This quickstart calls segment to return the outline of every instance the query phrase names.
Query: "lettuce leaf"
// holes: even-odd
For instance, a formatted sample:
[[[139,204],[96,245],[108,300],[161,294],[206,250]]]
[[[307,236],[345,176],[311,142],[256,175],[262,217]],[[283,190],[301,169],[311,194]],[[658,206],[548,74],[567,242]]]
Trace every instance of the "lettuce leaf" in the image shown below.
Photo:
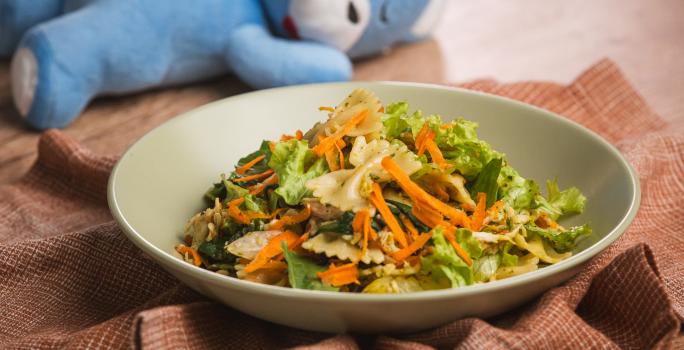
[[[316,159],[313,153],[309,148],[306,140],[291,139],[287,141],[277,143],[268,165],[278,175],[279,181],[279,185],[275,192],[282,197],[285,202],[290,205],[298,205],[304,197],[312,193],[304,186],[307,181],[322,175],[328,172],[327,164],[323,158]]]
[[[510,243],[506,243],[500,251],[500,260],[501,264],[500,265],[505,267],[508,266],[516,266],[518,263],[518,256],[514,254],[510,254],[509,251],[513,246],[514,245]]]
[[[289,283],[292,288],[329,291],[338,291],[339,289],[331,286],[321,281],[317,275],[318,272],[322,272],[326,270],[326,267],[318,265],[311,261],[302,257],[295,253],[288,250],[287,245],[283,240],[282,245],[284,256],[288,266],[288,277]]]
[[[435,228],[433,232],[431,240],[434,246],[431,254],[421,258],[421,271],[430,275],[435,282],[439,284],[444,284],[453,288],[473,284],[474,280],[473,271],[455,252],[453,248],[445,238],[441,228]]]
[[[553,229],[551,228],[544,229],[534,225],[524,225],[528,233],[535,234],[547,240],[556,251],[561,252],[566,252],[574,248],[579,237],[591,234],[592,230],[588,224],[572,227],[566,230]]]
[[[473,200],[477,201],[477,195],[480,191],[486,194],[486,207],[488,208],[492,206],[497,199],[498,191],[498,179],[502,164],[502,160],[498,158],[492,160],[485,166],[477,177],[470,191]]]
[[[480,258],[481,259],[474,260],[473,265],[473,269],[475,281],[480,282],[485,282],[489,280],[492,275],[496,272],[499,266],[502,258],[498,255],[494,254],[492,255],[487,255]]]
[[[409,125],[405,118],[408,111],[408,103],[404,102],[398,102],[388,105],[385,111],[385,114],[382,119],[384,134],[389,140],[397,137],[403,132],[409,129]]]
[[[455,231],[456,240],[460,245],[468,254],[472,259],[477,259],[481,257],[483,251],[478,240],[474,238],[471,231],[463,228],[460,228]]]
[[[531,208],[534,204],[534,200],[540,193],[538,185],[532,180],[526,179],[520,176],[517,171],[508,165],[504,165],[501,169],[498,180],[499,190],[499,197],[501,198],[515,209],[518,210]]]
[[[548,199],[547,199],[540,195],[535,197],[536,206],[541,210],[547,213],[549,217],[555,220],[562,215],[570,213],[581,213],[584,209],[586,198],[577,187],[571,187],[563,191],[560,191],[556,180],[547,180],[546,185],[547,185]]]

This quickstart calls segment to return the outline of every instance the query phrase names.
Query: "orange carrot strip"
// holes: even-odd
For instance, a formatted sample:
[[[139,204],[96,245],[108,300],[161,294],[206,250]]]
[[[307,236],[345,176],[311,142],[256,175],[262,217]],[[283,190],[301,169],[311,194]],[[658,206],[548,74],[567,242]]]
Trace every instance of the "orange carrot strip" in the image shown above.
[[[364,109],[364,110],[355,116],[348,121],[340,128],[331,135],[321,140],[317,145],[312,148],[312,150],[317,156],[321,156],[328,150],[333,147],[338,140],[340,140],[354,128],[358,124],[364,120],[368,114],[368,109]]]
[[[318,107],[319,112],[320,111],[323,111],[334,112],[334,108],[327,106],[322,106]]]
[[[274,171],[271,169],[269,169],[265,171],[264,172],[248,176],[235,179],[232,180],[232,182],[237,183],[250,181],[255,180],[259,180],[273,174]]]
[[[282,232],[269,240],[265,247],[261,249],[255,258],[245,267],[244,271],[248,273],[253,272],[261,268],[272,258],[283,252],[281,242],[285,241],[288,248],[299,239],[299,236],[293,232],[289,231]]]
[[[393,253],[392,256],[396,261],[402,261],[424,246],[431,237],[433,232],[429,232],[420,235],[409,245],[407,247]]]
[[[482,228],[483,224],[486,214],[486,193],[480,192],[477,195],[478,202],[474,212],[471,217],[471,227],[473,231],[478,231]]]
[[[425,142],[425,147],[430,154],[434,163],[438,165],[439,167],[444,168],[448,167],[449,165],[444,158],[439,148],[432,138],[428,138]]]
[[[265,155],[261,154],[263,155],[258,156],[252,160],[247,163],[243,164],[243,165],[236,168],[236,172],[241,175],[243,174],[252,167],[259,162],[265,158]]]
[[[468,217],[463,211],[452,207],[432,196],[424,190],[409,178],[389,155],[383,159],[381,163],[384,169],[388,171],[391,175],[414,202],[414,209],[417,206],[423,206],[428,207],[450,218],[454,224],[469,228],[470,224]]]
[[[370,198],[373,205],[377,208],[385,222],[392,232],[395,239],[403,249],[408,245],[405,234],[397,220],[390,210],[382,195],[382,190],[379,184],[374,182],[372,185],[372,189]]]
[[[492,219],[496,217],[502,208],[504,204],[502,200],[498,200],[491,206],[487,212],[487,215]]]
[[[456,253],[468,266],[472,266],[472,261],[468,254],[460,245],[456,240],[454,232],[455,228],[452,226],[449,227],[445,226],[444,235],[447,239],[454,249]]]
[[[303,139],[303,135],[302,131],[298,129],[298,131],[297,129],[295,133],[295,137],[297,140],[301,140]]]
[[[306,220],[310,217],[311,213],[311,208],[307,205],[303,210],[296,214],[292,215],[284,216],[277,221],[269,225],[268,230],[275,230],[283,228],[283,227],[293,225],[302,222]]]
[[[250,192],[249,193],[253,195],[257,195],[259,194],[267,187],[278,183],[278,179],[277,174],[272,174],[272,175],[261,183],[253,186],[249,187]]]
[[[414,144],[417,150],[417,155],[420,156],[424,153],[425,150],[424,145],[425,138],[428,137],[429,131],[429,127],[427,122],[423,124],[423,125],[419,132],[416,136],[414,142]]]
[[[412,213],[416,218],[429,227],[433,228],[437,226],[443,222],[443,215],[437,211],[430,208],[426,208],[415,204],[412,209]]]
[[[330,170],[330,171],[334,171],[339,170],[339,168],[337,162],[337,158],[335,154],[335,150],[334,148],[329,150],[324,153],[326,161]]]
[[[364,256],[367,249],[368,243],[370,216],[369,210],[366,207],[357,212],[352,223],[352,228],[354,232],[360,232],[363,236],[363,240],[362,249],[359,256],[360,258]]]
[[[418,231],[413,223],[406,216],[402,214],[400,217],[404,225],[409,232],[413,240],[414,239],[415,240],[418,236],[419,235]]]
[[[450,198],[443,185],[437,182],[433,182],[435,183],[432,183],[432,188],[434,192],[439,198],[440,200],[444,201],[448,201],[449,199]]]
[[[283,270],[287,268],[287,264],[285,262],[276,260],[275,259],[270,261],[269,261],[260,267],[260,269],[268,269]]]
[[[443,124],[439,127],[442,129],[447,129],[451,127],[451,124]]]
[[[344,169],[344,155],[342,150],[346,145],[344,141],[342,140],[340,140],[334,144],[337,150],[339,158],[339,169]]]
[[[378,112],[383,113],[385,112],[385,110],[384,106],[381,106],[378,110]]]
[[[273,154],[275,151],[276,142],[270,141],[268,147],[269,145],[269,149]]]
[[[193,260],[193,264],[196,266],[201,266],[202,262],[200,257],[198,253],[194,248],[181,244],[180,244],[176,246],[176,251],[182,255],[189,254],[191,255]]]
[[[309,238],[310,234],[311,233],[307,232],[303,234],[302,234],[297,241],[293,244],[292,248],[293,250],[299,248],[303,242],[304,243]]]
[[[358,280],[359,272],[357,267],[355,263],[351,263],[340,266],[336,266],[332,263],[327,270],[322,272],[318,272],[317,275],[322,281],[333,286],[337,287],[353,283],[359,283]]]

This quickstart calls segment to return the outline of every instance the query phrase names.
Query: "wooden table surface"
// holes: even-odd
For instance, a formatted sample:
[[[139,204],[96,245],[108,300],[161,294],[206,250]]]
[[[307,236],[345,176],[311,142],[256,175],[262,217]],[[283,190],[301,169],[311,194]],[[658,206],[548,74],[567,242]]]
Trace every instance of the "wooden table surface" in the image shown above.
[[[355,80],[396,80],[441,83],[458,82],[479,78],[491,78],[503,81],[532,80],[549,80],[564,83],[569,82],[583,70],[601,58],[609,57],[618,63],[632,82],[661,116],[670,121],[684,119],[684,1],[680,0],[580,0],[560,1],[532,0],[505,1],[485,0],[474,1],[450,0],[433,39],[419,44],[398,48],[383,56],[357,63],[355,67]],[[118,154],[147,131],[174,116],[199,105],[249,90],[233,77],[225,76],[209,82],[147,92],[128,96],[101,98],[92,103],[78,120],[64,131],[100,153]],[[11,102],[7,62],[0,62],[0,176],[0,185],[20,178],[35,159],[35,148],[39,133],[28,129],[22,124]],[[677,343],[684,348],[684,338],[680,337]]]

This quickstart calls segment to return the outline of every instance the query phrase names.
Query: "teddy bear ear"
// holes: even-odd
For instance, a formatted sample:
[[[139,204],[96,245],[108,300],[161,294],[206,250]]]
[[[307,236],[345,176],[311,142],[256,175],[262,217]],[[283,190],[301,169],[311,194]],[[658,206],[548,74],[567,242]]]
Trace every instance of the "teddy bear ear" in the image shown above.
[[[444,8],[446,4],[446,0],[428,0],[420,16],[416,20],[412,26],[410,31],[404,41],[409,42],[420,40],[430,35],[438,23]]]

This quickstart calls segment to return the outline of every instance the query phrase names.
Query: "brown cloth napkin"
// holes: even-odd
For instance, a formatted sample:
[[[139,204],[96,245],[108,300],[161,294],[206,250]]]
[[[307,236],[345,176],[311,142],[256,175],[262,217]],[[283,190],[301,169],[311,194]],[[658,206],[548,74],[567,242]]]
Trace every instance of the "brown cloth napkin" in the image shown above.
[[[669,126],[656,116],[611,61],[605,60],[593,66],[568,86],[541,82],[502,84],[492,81],[475,81],[461,86],[510,97],[556,112],[591,128],[619,147],[640,174],[643,197],[640,211],[627,233],[571,280],[512,312],[487,320],[470,317],[435,329],[408,335],[332,335],[302,331],[265,322],[210,301],[187,288],[149,260],[126,239],[109,215],[105,197],[106,180],[115,159],[93,154],[59,131],[47,131],[39,141],[39,159],[27,175],[17,183],[0,187],[0,348],[115,348],[138,347],[158,349],[171,348],[272,348],[289,347],[346,349],[365,348],[391,349],[462,348],[514,349],[519,348],[670,348],[680,329],[684,308],[684,134],[684,122]]]

